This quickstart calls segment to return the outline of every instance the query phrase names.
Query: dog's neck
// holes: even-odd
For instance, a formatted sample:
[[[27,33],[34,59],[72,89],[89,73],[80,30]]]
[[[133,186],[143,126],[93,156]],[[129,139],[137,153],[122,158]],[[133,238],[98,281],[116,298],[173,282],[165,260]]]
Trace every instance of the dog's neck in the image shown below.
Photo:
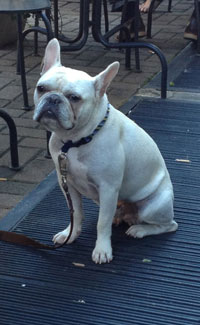
[[[88,119],[87,118],[84,125],[82,122],[81,126],[77,125],[70,130],[66,130],[63,128],[57,129],[54,133],[56,137],[61,143],[61,144],[71,140],[74,142],[79,141],[81,138],[86,137],[92,133],[97,126],[103,119],[106,114],[108,102],[108,97],[107,99],[106,93],[101,99],[100,101],[96,102],[94,102],[94,106],[92,111]]]
[[[63,147],[62,145],[61,150],[63,153],[67,153],[70,148],[75,147],[77,147],[76,148],[86,144],[92,141],[93,137],[99,132],[106,122],[108,118],[110,110],[110,105],[108,101],[107,105],[107,109],[106,113],[104,117],[101,121],[96,127],[93,131],[93,132],[88,135],[89,136],[83,137],[77,141],[73,142],[72,140],[68,140],[67,142],[63,142]]]

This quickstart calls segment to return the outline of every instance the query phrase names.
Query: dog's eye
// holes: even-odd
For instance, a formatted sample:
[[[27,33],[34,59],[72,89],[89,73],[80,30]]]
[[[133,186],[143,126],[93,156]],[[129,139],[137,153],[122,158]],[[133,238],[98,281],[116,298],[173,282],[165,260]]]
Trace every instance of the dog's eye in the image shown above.
[[[40,93],[44,93],[46,90],[44,86],[40,85],[41,86],[37,86],[37,91]]]
[[[80,97],[76,95],[72,94],[71,94],[67,96],[68,99],[73,102],[78,102],[80,99]]]

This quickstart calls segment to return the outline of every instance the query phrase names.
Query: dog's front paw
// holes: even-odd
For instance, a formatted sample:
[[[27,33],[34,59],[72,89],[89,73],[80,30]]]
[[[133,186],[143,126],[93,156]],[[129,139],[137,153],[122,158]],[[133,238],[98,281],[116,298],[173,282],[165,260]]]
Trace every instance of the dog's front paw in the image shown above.
[[[96,264],[109,263],[113,258],[112,252],[112,248],[110,242],[105,243],[104,241],[104,243],[96,244],[96,246],[94,250],[93,251],[92,255],[92,259]]]
[[[66,229],[56,234],[53,238],[54,245],[55,244],[59,244],[59,245],[64,243],[68,237],[70,232],[70,227],[69,225]],[[67,243],[68,244],[72,243],[80,234],[81,232],[81,230],[74,230],[73,228],[73,231]]]

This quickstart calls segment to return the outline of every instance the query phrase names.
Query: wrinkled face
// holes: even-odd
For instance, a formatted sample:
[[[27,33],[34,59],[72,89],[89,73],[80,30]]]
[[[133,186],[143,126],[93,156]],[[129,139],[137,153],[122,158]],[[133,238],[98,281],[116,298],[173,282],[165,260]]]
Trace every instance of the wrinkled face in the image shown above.
[[[67,68],[61,65],[60,54],[60,46],[58,40],[54,38],[47,45],[43,62],[42,76],[37,83],[34,96],[35,109],[33,119],[41,123],[47,130],[56,132],[57,134],[63,135],[63,131],[71,131],[73,135],[78,131],[86,127],[92,115],[96,112],[94,108],[99,108],[99,104],[105,95],[107,88],[119,69],[119,63],[115,62],[111,64],[103,71],[93,78],[86,73],[78,70]]]
[[[47,130],[56,132],[57,129],[71,130],[77,127],[86,125],[90,117],[95,100],[95,83],[94,79],[84,72],[60,66],[58,67],[53,67],[44,74],[37,83],[34,96],[35,109],[33,119],[41,123]]]

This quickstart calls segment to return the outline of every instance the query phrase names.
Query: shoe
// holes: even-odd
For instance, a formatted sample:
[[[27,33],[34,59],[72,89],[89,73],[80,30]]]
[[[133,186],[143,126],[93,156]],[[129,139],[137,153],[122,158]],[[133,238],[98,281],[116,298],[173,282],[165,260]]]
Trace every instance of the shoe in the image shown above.
[[[139,14],[138,31],[138,37],[142,37],[146,36],[145,27],[144,23],[140,15]],[[134,30],[134,22],[133,20],[130,31],[131,39],[134,39],[135,35]]]
[[[197,22],[195,14],[195,11],[193,11],[193,13],[190,19],[190,20],[187,25],[184,33],[184,38],[187,39],[195,41],[197,41],[198,34],[197,29]]]
[[[124,25],[129,31],[130,35],[130,39],[133,40],[134,40],[135,36],[134,27],[134,18],[126,22]],[[139,38],[146,36],[145,27],[144,23],[141,17],[139,15],[139,24],[138,33],[138,37],[141,37]],[[120,42],[124,42],[128,41],[126,34],[124,31],[122,31],[116,36],[116,40]]]

